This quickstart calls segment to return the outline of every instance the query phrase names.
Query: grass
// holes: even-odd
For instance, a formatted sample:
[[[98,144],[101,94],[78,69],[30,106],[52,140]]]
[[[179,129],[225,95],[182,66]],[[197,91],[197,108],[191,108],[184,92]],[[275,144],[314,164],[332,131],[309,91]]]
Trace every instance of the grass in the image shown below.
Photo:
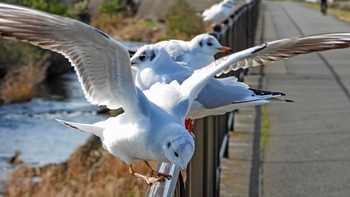
[[[269,118],[267,105],[263,105],[261,109],[262,109],[262,124],[261,143],[262,149],[266,146],[269,140],[270,121]]]
[[[167,31],[168,36],[172,38],[183,39],[190,39],[196,35],[200,34],[204,32],[205,32],[205,27],[201,17],[196,14],[195,12],[189,5],[186,0],[175,0],[173,4],[168,8],[165,19],[168,29],[168,33]]]
[[[347,10],[345,10],[333,8],[330,6],[328,6],[327,13],[336,17],[339,19],[350,23],[350,12]],[[320,5],[317,3],[312,3],[308,2],[310,3],[305,3],[306,6],[315,9],[320,9]]]

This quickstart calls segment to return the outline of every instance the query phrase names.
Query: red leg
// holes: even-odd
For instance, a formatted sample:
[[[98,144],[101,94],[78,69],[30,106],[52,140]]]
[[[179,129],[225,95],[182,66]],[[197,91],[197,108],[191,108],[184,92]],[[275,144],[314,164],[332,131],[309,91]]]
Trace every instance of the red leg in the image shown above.
[[[193,130],[193,122],[195,121],[189,118],[188,118],[186,119],[185,120],[185,126],[189,133],[194,137]]]

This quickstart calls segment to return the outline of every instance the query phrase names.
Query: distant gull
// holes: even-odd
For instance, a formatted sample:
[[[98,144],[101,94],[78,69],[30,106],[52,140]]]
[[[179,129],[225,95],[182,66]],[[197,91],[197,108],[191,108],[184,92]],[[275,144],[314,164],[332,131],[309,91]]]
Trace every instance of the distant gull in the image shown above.
[[[201,16],[202,16],[204,22],[205,21],[206,22],[221,23],[230,17],[230,15],[232,15],[236,8],[235,4],[235,0],[224,0],[220,2],[220,3],[212,5],[211,7],[205,10],[204,11]]]

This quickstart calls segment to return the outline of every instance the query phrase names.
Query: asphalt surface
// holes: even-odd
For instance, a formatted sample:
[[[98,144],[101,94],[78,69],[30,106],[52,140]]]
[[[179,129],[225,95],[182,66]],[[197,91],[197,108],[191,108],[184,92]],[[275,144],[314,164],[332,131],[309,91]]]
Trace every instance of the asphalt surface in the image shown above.
[[[287,93],[287,98],[296,101],[292,103],[275,102],[268,105],[270,125],[270,135],[268,143],[261,155],[259,194],[255,196],[274,197],[305,197],[320,196],[331,197],[350,196],[350,65],[350,49],[337,50],[294,57],[282,62],[265,66],[265,89],[283,92]],[[263,5],[264,25],[263,37],[264,41],[322,33],[337,32],[350,32],[350,25],[328,15],[322,15],[319,10],[310,9],[301,3],[292,2],[264,1]]]

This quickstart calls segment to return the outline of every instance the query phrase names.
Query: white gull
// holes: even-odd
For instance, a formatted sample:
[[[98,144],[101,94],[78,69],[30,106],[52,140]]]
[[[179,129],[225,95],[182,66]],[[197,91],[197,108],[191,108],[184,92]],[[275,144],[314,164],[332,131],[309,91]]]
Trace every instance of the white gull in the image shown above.
[[[242,107],[262,104],[270,102],[267,100],[284,95],[284,93],[260,91],[250,89],[248,85],[242,82],[238,82],[236,77],[228,77],[226,78],[212,78],[210,80],[199,94],[187,116],[189,118],[196,119],[212,115],[220,115]],[[176,62],[173,61],[166,50],[156,44],[157,45],[147,45],[142,47],[135,53],[131,59],[131,65],[136,72],[135,79],[135,85],[142,90],[146,90],[156,83],[160,83],[167,84],[174,80],[178,81],[180,84],[193,74],[193,70],[182,66]]]
[[[174,40],[162,41],[155,44],[155,45],[163,47],[169,53],[173,60],[179,63],[184,66],[194,69],[198,69],[208,65],[215,60],[214,55],[220,52],[224,52],[231,51],[231,48],[221,45],[217,39],[213,36],[208,34],[202,34],[195,36],[191,41]]]
[[[212,5],[211,7],[205,10],[202,14],[203,21],[207,22],[221,23],[230,17],[230,15],[234,12],[236,8],[235,4],[235,0],[223,0],[223,1],[217,4]]]

